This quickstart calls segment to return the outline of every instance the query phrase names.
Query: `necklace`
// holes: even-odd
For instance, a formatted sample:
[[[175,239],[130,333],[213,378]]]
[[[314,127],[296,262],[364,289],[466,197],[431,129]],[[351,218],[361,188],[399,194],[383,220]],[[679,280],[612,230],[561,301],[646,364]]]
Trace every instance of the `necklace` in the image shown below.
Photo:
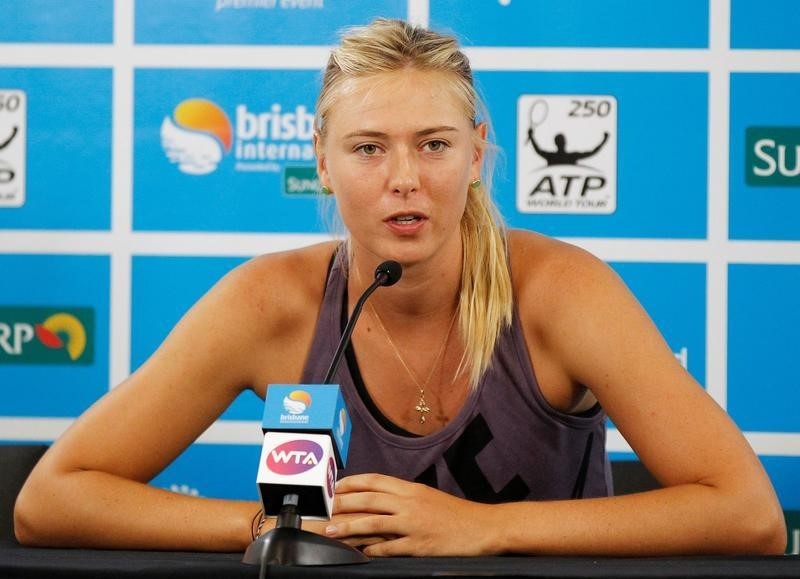
[[[426,416],[431,410],[425,398],[425,389],[428,385],[443,355],[452,330],[458,309],[454,312],[443,340],[429,372],[424,382],[421,384],[416,375],[407,364],[371,302],[367,305],[369,305],[371,311],[396,357],[416,386],[419,392],[419,398],[414,408],[419,414],[419,423],[423,425],[426,421]],[[360,285],[361,281],[360,272],[356,268],[356,275]]]
[[[453,313],[447,331],[429,372],[424,382],[421,384],[416,375],[411,369],[404,359],[390,335],[374,307],[369,303],[371,311],[393,351],[396,357],[404,368],[409,376],[418,388],[419,396],[415,409],[419,414],[419,423],[423,425],[426,421],[426,416],[431,410],[426,401],[425,396],[425,389],[428,385],[444,353],[456,316],[457,310]]]

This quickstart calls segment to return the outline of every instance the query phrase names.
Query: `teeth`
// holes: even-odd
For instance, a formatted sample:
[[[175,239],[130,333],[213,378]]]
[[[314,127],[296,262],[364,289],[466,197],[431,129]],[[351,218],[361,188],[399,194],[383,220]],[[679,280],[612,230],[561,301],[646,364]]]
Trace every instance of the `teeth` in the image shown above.
[[[401,217],[397,217],[393,220],[403,222],[409,222],[417,220],[418,218],[414,216],[399,216]]]

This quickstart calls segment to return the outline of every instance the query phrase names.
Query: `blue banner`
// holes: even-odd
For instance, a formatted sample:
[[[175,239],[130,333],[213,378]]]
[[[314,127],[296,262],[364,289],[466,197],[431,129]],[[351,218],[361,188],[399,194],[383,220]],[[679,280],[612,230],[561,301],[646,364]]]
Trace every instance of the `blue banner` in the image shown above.
[[[731,0],[731,47],[737,49],[800,49],[800,33],[798,33],[798,23],[800,23],[800,3],[795,0]]]
[[[42,417],[77,417],[109,389],[109,303],[110,265],[108,256],[16,255],[0,255],[0,268],[4,281],[0,287],[0,414],[7,416]],[[49,359],[42,359],[41,350],[47,350]]]
[[[800,92],[800,74],[758,73],[733,73],[731,79],[729,212],[730,216],[729,234],[732,239],[783,240],[800,240],[800,230],[796,217],[800,211],[800,111],[797,106],[797,96]]]
[[[331,45],[337,42],[340,29],[355,25],[364,25],[378,16],[400,18],[407,18],[407,2],[403,0],[137,0],[135,38],[138,44],[219,44],[252,45]]]
[[[707,223],[708,92],[706,73],[477,72],[476,79],[486,99],[502,153],[495,185],[496,200],[510,225],[559,236],[633,237],[705,239]],[[562,134],[566,154],[583,152],[587,159],[562,165],[551,175],[536,172],[551,162],[534,150],[527,131],[532,130],[540,150],[557,151],[557,135]],[[607,184],[613,173],[616,185],[607,195],[615,195],[615,209],[588,215],[577,203],[587,200],[598,182]],[[575,199],[576,204],[559,208],[557,213],[536,214],[537,208],[523,206],[525,200],[559,199]]]
[[[112,73],[110,69],[35,68],[25,69],[0,68],[0,95],[5,95],[4,105],[13,97],[24,96],[27,111],[25,115],[17,114],[13,120],[4,120],[7,108],[0,109],[0,172],[6,171],[5,175],[15,174],[25,169],[24,196],[17,191],[4,192],[7,178],[0,174],[0,228],[15,229],[63,229],[106,230],[110,228],[111,186],[111,87]],[[11,150],[24,133],[26,141],[23,156],[15,156],[13,163],[5,158],[6,147]],[[4,193],[17,195],[17,201],[8,206],[3,203]]]
[[[245,231],[310,232],[321,230],[317,202],[319,183],[316,176],[313,146],[313,120],[318,78],[318,72],[306,71],[138,70],[136,74],[134,189],[134,228],[140,230]]]
[[[113,42],[113,22],[114,0],[0,0],[0,42],[27,43],[100,43],[107,44]]]
[[[797,305],[797,297],[800,293],[800,265],[774,265],[730,264],[728,276],[729,293],[728,302],[728,410],[741,429],[751,431],[800,433],[800,420],[796,409],[800,406],[797,365],[800,352],[800,309]]]
[[[709,12],[708,0],[653,0],[632,2],[628,0],[561,0],[557,2],[542,0],[478,0],[467,3],[459,0],[430,0],[430,20],[433,28],[452,30],[466,45],[481,46],[495,46],[661,48],[706,48],[708,44]]]

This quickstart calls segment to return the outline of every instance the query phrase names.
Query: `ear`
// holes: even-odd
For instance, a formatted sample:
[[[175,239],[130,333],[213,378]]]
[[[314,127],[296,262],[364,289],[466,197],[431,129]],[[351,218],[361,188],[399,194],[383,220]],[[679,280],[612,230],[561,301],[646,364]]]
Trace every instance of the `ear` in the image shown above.
[[[322,140],[318,132],[315,131],[313,138],[313,143],[316,159],[316,170],[320,180],[320,184],[330,188],[329,177],[327,169],[326,157],[324,153],[324,148],[322,144]]]
[[[488,128],[486,123],[482,122],[475,126],[474,130],[473,139],[472,179],[480,179],[486,145],[486,141]]]

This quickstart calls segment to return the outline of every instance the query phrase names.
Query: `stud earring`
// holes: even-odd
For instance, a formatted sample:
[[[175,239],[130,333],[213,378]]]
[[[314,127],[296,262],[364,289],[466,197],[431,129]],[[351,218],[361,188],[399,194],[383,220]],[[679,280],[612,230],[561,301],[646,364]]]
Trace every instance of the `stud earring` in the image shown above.
[[[327,186],[323,185],[321,187],[321,193],[324,195],[332,195],[333,193]]]
[[[481,184],[481,180],[480,179],[476,179],[470,183],[470,187],[474,189],[478,188]]]

